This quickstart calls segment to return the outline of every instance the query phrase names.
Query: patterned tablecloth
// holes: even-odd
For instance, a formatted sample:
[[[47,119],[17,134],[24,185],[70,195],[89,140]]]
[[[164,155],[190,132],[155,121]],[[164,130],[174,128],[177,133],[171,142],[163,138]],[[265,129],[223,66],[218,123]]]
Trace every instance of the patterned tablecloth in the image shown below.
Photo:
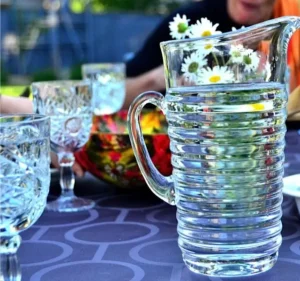
[[[140,281],[200,281],[213,280],[217,281],[231,280],[227,278],[211,278],[204,276],[198,276],[192,273],[184,266],[177,243],[175,208],[164,203],[149,193],[146,188],[136,193],[128,192],[119,192],[88,175],[83,179],[77,181],[76,190],[78,195],[87,194],[97,201],[97,207],[93,210],[69,214],[62,214],[45,211],[39,221],[29,229],[22,233],[23,241],[18,253],[24,281]],[[293,198],[285,197],[283,204],[283,243],[280,249],[279,260],[271,270],[263,274],[251,277],[234,279],[240,281],[246,280],[253,281],[300,281],[300,221]],[[290,132],[287,136],[286,164],[286,175],[300,173],[300,139],[295,132]],[[52,185],[51,193],[56,193],[58,188],[58,181],[54,179]]]

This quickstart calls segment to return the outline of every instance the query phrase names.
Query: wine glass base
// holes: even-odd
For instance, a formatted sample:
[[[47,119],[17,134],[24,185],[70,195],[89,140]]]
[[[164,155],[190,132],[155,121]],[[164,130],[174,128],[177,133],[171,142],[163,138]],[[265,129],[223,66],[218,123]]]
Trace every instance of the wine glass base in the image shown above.
[[[75,212],[87,210],[91,209],[95,206],[95,202],[93,200],[81,198],[75,196],[69,197],[65,196],[61,196],[56,200],[48,203],[46,207],[47,210],[59,212]]]

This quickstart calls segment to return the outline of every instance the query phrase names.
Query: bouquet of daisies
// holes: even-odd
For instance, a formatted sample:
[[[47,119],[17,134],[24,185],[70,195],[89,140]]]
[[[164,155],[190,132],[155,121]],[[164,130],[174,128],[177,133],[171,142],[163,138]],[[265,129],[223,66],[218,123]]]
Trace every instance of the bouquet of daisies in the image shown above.
[[[255,81],[259,80],[264,81],[270,76],[270,63],[265,59],[262,67],[261,64],[261,54],[257,51],[245,47],[239,43],[226,46],[218,45],[218,40],[209,36],[221,34],[222,32],[217,30],[219,24],[214,24],[206,18],[202,18],[194,24],[190,25],[190,21],[185,15],[181,16],[178,13],[169,24],[170,34],[173,39],[178,40],[188,38],[208,38],[201,44],[195,46],[191,43],[193,51],[187,50],[181,68],[184,78],[193,84],[199,84],[230,83]]]

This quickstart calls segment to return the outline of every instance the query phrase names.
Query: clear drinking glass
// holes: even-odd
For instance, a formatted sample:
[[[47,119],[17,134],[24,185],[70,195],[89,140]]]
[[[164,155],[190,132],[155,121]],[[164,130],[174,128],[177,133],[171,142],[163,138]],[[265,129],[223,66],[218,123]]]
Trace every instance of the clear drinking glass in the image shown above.
[[[58,199],[47,204],[47,209],[62,212],[74,212],[82,210],[87,210],[94,207],[95,203],[91,200],[77,197],[74,194],[75,177],[72,168],[75,159],[74,152],[82,147],[88,141],[92,123],[92,108],[91,103],[92,97],[91,84],[87,81],[53,81],[49,82],[40,82],[32,84],[34,107],[35,112],[50,116],[51,122],[51,135],[50,133],[51,148],[58,156],[60,168],[60,182],[62,193]]]
[[[179,237],[178,242],[185,263],[191,271],[211,276],[231,277],[258,274],[271,268],[276,262],[281,241],[281,216],[283,164],[284,160],[286,108],[288,96],[285,78],[288,42],[294,31],[300,28],[300,17],[283,17],[236,31],[208,37],[183,40],[175,40],[161,43],[166,79],[166,97],[156,92],[146,92],[137,97],[131,106],[128,115],[129,134],[135,155],[142,173],[151,190],[162,199],[169,203],[177,206],[178,231]],[[170,177],[162,176],[152,163],[143,138],[139,122],[139,116],[146,103],[151,103],[159,107],[165,114],[168,122],[173,171]]]
[[[92,82],[93,94],[93,109],[95,115],[101,115],[112,114],[118,111],[122,108],[125,98],[125,63],[97,63],[95,64],[84,64],[82,67],[82,76],[84,79]]]
[[[47,196],[49,192],[50,178],[50,118],[45,116],[32,114],[26,115],[4,115],[0,116],[0,255],[1,259],[0,276],[0,280],[20,280],[20,271],[18,265],[17,258],[15,255],[21,243],[20,232],[30,227],[41,215],[46,205]]]

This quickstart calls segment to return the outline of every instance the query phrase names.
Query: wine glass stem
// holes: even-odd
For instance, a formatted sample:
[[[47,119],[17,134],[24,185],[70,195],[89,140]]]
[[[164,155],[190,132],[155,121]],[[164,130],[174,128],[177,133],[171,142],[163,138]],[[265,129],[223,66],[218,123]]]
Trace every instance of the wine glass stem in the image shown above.
[[[75,178],[72,167],[74,163],[74,155],[71,153],[64,153],[58,155],[59,159],[60,169],[60,183],[62,191],[61,197],[62,196],[66,197],[70,197],[74,196],[74,192]]]
[[[15,254],[10,254],[6,255],[1,255],[0,258],[0,280],[9,281],[21,281],[21,271],[20,266],[17,255]]]

